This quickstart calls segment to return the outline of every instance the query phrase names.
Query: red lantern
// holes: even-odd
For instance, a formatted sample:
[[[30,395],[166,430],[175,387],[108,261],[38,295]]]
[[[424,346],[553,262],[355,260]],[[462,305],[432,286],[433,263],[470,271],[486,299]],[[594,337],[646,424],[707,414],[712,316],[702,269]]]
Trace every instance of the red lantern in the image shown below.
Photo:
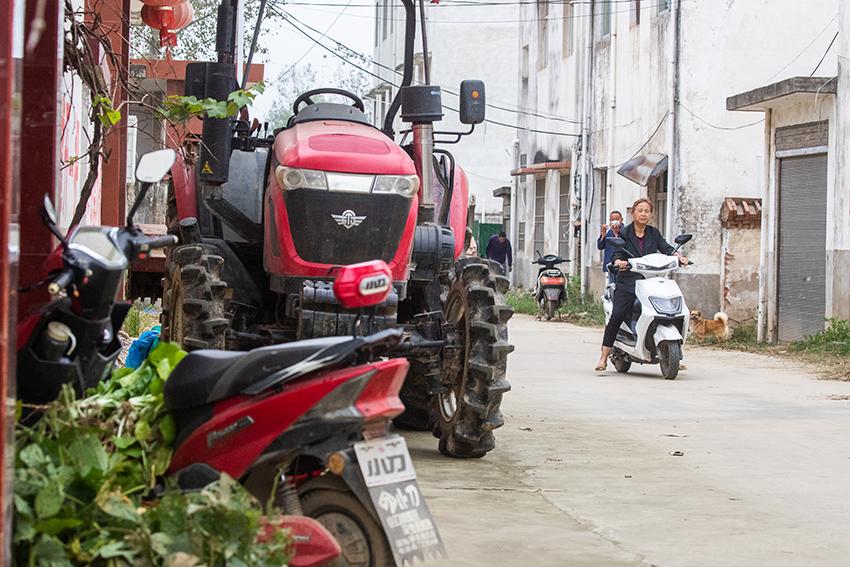
[[[173,6],[180,3],[185,0],[140,0],[142,4],[154,7]]]
[[[176,32],[186,27],[193,20],[194,12],[192,5],[186,0],[179,0],[179,3],[169,6],[160,6],[144,5],[141,11],[141,16],[144,23],[149,26],[160,31],[160,46],[176,46]],[[161,0],[148,0],[151,1],[163,1]]]

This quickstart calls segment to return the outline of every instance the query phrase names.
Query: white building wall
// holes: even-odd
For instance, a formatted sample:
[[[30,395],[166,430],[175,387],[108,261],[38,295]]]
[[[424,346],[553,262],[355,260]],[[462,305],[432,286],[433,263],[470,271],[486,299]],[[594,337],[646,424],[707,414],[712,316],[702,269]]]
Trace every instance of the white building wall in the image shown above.
[[[595,1],[589,156],[598,181],[598,171],[607,169],[607,187],[595,187],[587,233],[593,262],[589,269],[594,276],[602,268],[594,245],[601,221],[611,209],[625,210],[648,190],[617,174],[616,169],[635,154],[661,153],[671,155],[673,130],[669,127],[675,117],[677,191],[674,198],[677,208],[674,221],[680,232],[692,232],[696,236],[686,251],[696,264],[678,276],[690,303],[706,312],[719,308],[721,259],[719,210],[724,197],[758,197],[765,185],[764,126],[759,124],[760,114],[726,112],[725,102],[728,95],[794,76],[809,76],[837,31],[839,0],[718,2],[677,1],[680,10],[678,103],[671,109],[671,9],[659,11],[659,2],[642,2],[639,25],[635,21],[632,3],[609,3]],[[530,4],[521,8],[520,48],[529,45],[529,97],[538,105],[580,121],[582,117],[581,94],[585,82],[581,64],[588,32],[585,17],[575,20],[574,55],[536,75],[537,48],[536,5]],[[575,141],[523,132],[519,149],[533,161],[534,154],[557,154]],[[555,57],[551,37],[561,33],[563,4],[549,4],[549,58]],[[832,48],[816,73],[832,77],[836,72],[836,48]],[[604,12],[611,12],[611,34],[602,37],[602,21]],[[850,234],[836,234],[836,244],[850,251]],[[571,6],[576,13],[585,15],[590,3]],[[605,212],[600,207],[603,189],[607,198]],[[519,124],[540,128],[535,121],[523,122]],[[580,133],[581,125],[572,125],[572,131]],[[558,83],[553,95],[550,82]],[[601,277],[592,277],[592,283],[601,282]],[[580,162],[572,164],[580,174]],[[533,184],[526,185],[533,196]]]
[[[486,10],[430,4],[426,8],[429,50],[431,57],[431,83],[441,86],[444,109],[444,120],[435,125],[435,129],[446,131],[466,131],[470,127],[459,123],[457,111],[459,106],[458,95],[461,81],[467,79],[484,80],[486,89],[488,122],[476,126],[475,132],[456,145],[446,146],[469,177],[470,193],[476,197],[476,213],[502,212],[502,199],[493,196],[493,190],[511,183],[510,171],[513,167],[511,147],[516,135],[516,111],[496,109],[493,105],[510,109],[517,109],[517,88],[518,74],[516,57],[518,6],[509,0],[503,0],[505,5],[488,6]],[[379,39],[374,58],[381,65],[374,65],[374,71],[387,83],[401,84],[401,75],[389,72],[384,66],[402,71],[404,48],[404,10],[400,6],[388,10],[393,16],[387,39],[383,40],[383,21],[378,24]],[[417,71],[413,81],[423,82],[421,34],[417,33],[415,56]],[[386,100],[391,101],[397,90],[393,88],[386,91]],[[397,131],[408,126],[396,120]],[[501,122],[509,126],[502,126],[492,122]]]

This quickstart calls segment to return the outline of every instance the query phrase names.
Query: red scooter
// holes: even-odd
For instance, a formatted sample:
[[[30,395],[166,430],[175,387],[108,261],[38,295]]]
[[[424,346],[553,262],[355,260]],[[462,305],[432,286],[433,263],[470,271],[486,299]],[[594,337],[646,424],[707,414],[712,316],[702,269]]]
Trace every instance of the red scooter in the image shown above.
[[[272,501],[287,514],[313,516],[334,535],[342,548],[341,565],[387,566],[445,554],[440,538],[419,491],[404,439],[388,433],[388,422],[405,409],[398,396],[409,366],[405,358],[381,359],[382,355],[399,344],[404,333],[395,328],[367,336],[321,338],[259,348],[248,352],[201,350],[190,352],[174,370],[165,384],[165,403],[177,423],[177,445],[170,471],[185,489],[197,489],[215,480],[222,471],[239,480],[262,502]],[[383,260],[342,267],[335,280],[334,293],[344,310],[382,304],[392,287],[392,275]]]
[[[132,223],[134,214],[152,184],[162,179],[170,169],[175,157],[173,150],[163,150],[143,155],[136,169],[137,178],[142,184],[137,199],[127,216],[127,226],[120,228],[92,226],[77,227],[67,239],[57,228],[56,215],[50,200],[46,196],[43,214],[45,225],[60,241],[60,246],[46,261],[43,279],[28,289],[46,287],[50,297],[47,303],[19,323],[17,329],[18,362],[17,367],[18,398],[29,406],[47,403],[57,398],[63,384],[71,384],[79,395],[109,375],[121,346],[116,336],[130,307],[129,303],[116,301],[124,274],[130,262],[142,258],[152,250],[177,243],[175,236],[147,237]],[[289,563],[294,567],[307,567],[323,565],[339,556],[341,550],[334,538],[319,522],[306,517],[284,516],[278,526],[290,531],[294,542],[294,559]],[[30,413],[22,419],[37,419],[37,413]],[[277,529],[270,523],[265,530]]]

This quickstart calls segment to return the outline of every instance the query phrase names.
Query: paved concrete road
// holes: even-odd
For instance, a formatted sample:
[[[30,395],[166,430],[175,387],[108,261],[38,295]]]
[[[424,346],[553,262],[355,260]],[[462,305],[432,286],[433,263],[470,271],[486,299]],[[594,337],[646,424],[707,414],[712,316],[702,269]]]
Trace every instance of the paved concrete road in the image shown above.
[[[634,367],[633,373],[596,375],[593,371],[602,331],[516,316],[509,329],[516,350],[509,358],[509,378],[514,388],[502,402],[507,424],[496,432],[497,449],[480,461],[459,461],[440,456],[430,434],[407,434],[421,483],[449,551],[451,566],[779,566],[850,565],[850,401],[835,398],[850,397],[850,383],[818,380],[809,370],[790,363],[757,355],[686,348],[687,370],[675,381],[663,381],[657,367]]]

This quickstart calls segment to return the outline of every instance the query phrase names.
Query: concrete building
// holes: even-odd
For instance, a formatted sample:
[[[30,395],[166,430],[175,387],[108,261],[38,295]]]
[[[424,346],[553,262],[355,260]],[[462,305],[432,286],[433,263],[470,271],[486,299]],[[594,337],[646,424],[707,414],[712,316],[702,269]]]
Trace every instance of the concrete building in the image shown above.
[[[752,247],[761,240],[761,201],[767,181],[765,123],[759,116],[727,111],[727,96],[797,75],[835,76],[837,50],[828,48],[838,26],[838,0],[725,2],[595,0],[591,2],[540,2],[521,6],[519,98],[533,104],[539,116],[520,116],[519,125],[532,130],[559,131],[562,135],[521,132],[517,173],[517,283],[531,285],[533,275],[527,264],[536,248],[572,254],[572,271],[582,276],[585,289],[597,295],[602,286],[601,257],[594,245],[602,222],[613,208],[625,212],[637,197],[648,197],[655,205],[655,223],[670,240],[681,231],[695,235],[685,250],[695,265],[676,276],[690,306],[710,315],[721,308],[735,311],[738,324],[756,322],[760,281]],[[821,96],[817,105],[825,117],[832,112],[828,96]]]
[[[842,1],[838,8],[838,29],[829,35],[839,56],[837,75],[822,72],[788,78],[730,96],[726,107],[731,111],[747,111],[764,113],[762,151],[764,219],[761,230],[760,278],[758,332],[763,339],[784,341],[795,340],[823,329],[825,318],[850,318],[850,164],[850,96],[847,92],[850,73],[850,7]]]
[[[431,64],[431,83],[441,86],[445,117],[436,129],[446,131],[466,131],[469,127],[459,123],[457,111],[459,86],[463,79],[476,79],[485,81],[488,105],[486,122],[476,127],[475,132],[456,145],[448,147],[469,177],[470,194],[476,196],[476,213],[501,212],[502,200],[492,194],[495,188],[509,184],[513,160],[511,152],[517,133],[517,65],[516,54],[519,6],[512,0],[495,0],[494,4],[483,9],[433,4],[428,4],[426,10],[429,57]],[[369,95],[373,108],[372,115],[377,126],[383,125],[387,110],[397,92],[403,66],[404,26],[404,10],[397,1],[380,0],[375,7],[375,40],[373,73],[381,77]],[[414,83],[424,83],[424,61],[420,33],[417,29]],[[404,129],[404,124],[397,118],[396,131]]]

